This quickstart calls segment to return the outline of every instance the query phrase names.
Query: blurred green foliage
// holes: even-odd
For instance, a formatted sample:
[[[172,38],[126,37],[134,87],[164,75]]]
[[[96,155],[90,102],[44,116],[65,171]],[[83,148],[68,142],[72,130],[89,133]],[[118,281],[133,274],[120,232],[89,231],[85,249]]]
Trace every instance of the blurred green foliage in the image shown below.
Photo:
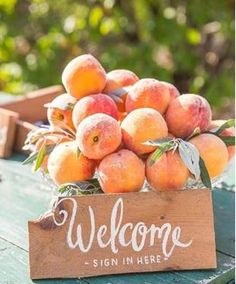
[[[179,0],[89,0],[85,1],[59,0],[0,0],[0,90],[15,94],[19,94],[37,88],[61,83],[61,73],[65,65],[70,59],[83,53],[91,53],[99,59],[107,71],[117,68],[126,68],[132,70],[141,77],[152,77],[174,83],[182,93],[190,92],[199,93],[207,98],[215,107],[215,111],[232,112],[232,101],[234,97],[234,1],[228,0]]]

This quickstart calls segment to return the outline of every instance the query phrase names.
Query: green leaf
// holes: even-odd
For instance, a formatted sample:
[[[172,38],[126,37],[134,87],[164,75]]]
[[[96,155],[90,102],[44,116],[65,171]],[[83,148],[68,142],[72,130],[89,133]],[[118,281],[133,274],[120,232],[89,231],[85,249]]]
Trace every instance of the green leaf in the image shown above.
[[[152,166],[155,162],[159,160],[163,153],[165,152],[163,148],[162,147],[158,147],[160,148],[157,148],[154,152],[151,157],[151,159],[149,163],[150,166]]]
[[[204,161],[200,156],[199,163],[201,173],[200,175],[202,183],[207,187],[207,188],[212,189],[212,186],[209,174]]]
[[[112,94],[108,95],[116,102],[119,103],[123,103],[123,101],[119,96]]]
[[[111,96],[115,96],[120,97],[127,93],[129,91],[130,87],[124,87],[114,90],[107,95]]]
[[[81,152],[78,146],[76,146],[76,158],[79,159]]]
[[[226,145],[227,146],[231,146],[235,145],[235,136],[218,136]]]
[[[189,170],[195,177],[195,179],[199,179],[200,175],[199,158],[199,153],[196,147],[192,144],[183,140],[180,140],[178,150],[179,148],[179,153],[181,158],[185,165]]]
[[[37,160],[39,152],[40,151],[36,151],[36,152],[30,154],[30,156],[25,159],[22,163],[22,165],[32,164],[33,162]],[[53,144],[51,145],[45,145],[46,151],[46,153],[47,155],[51,153],[55,147],[57,145]]]
[[[58,189],[58,191],[62,194],[67,196],[78,195],[83,195],[94,194],[103,193],[103,191],[102,191],[99,183],[97,178],[94,178],[94,179],[82,181],[74,183],[68,183],[61,185]]]
[[[46,148],[46,146],[44,142],[43,144],[38,152],[37,158],[35,162],[34,171],[36,171],[40,168],[47,153]]]
[[[22,163],[22,165],[32,164],[37,158],[38,152],[34,152],[36,153],[32,153],[29,155],[30,156],[26,158]]]
[[[168,143],[174,140],[173,139],[173,138],[166,137],[166,138],[159,139],[155,140],[148,140],[142,143],[143,145],[150,146],[163,146]]]
[[[201,132],[200,127],[196,127],[198,128],[195,128],[192,134],[186,139],[187,141],[196,136],[200,134]]]
[[[218,135],[223,131],[228,128],[236,126],[235,125],[235,119],[230,119],[228,120],[217,129],[214,133],[217,135]]]
[[[175,144],[168,142],[170,143],[166,143],[160,146],[158,146],[158,147],[153,153],[151,157],[151,159],[149,163],[150,166],[152,166],[155,162],[159,160],[163,153],[167,152],[168,151],[173,148]]]

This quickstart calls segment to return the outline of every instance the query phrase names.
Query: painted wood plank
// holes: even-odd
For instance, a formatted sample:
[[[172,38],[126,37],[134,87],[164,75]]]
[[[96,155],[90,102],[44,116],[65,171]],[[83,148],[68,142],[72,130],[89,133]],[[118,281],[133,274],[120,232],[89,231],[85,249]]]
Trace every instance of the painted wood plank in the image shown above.
[[[0,238],[0,283],[5,284],[26,284],[37,283],[35,280],[34,282],[29,278],[28,257],[28,253],[16,246]],[[49,283],[58,284],[69,284],[75,283],[86,284],[87,282],[82,280],[76,279],[68,280],[70,279],[60,280],[55,279],[54,281],[45,280],[38,282],[41,284],[51,284]]]
[[[192,271],[176,272],[177,275],[188,278],[196,283],[226,283],[230,281],[235,279],[234,272],[235,264],[235,260],[234,258],[218,252],[217,255],[217,269],[215,270],[208,270]]]
[[[24,167],[17,161],[9,160],[0,160],[0,174],[1,178],[0,187],[0,196],[1,194],[0,203],[0,236],[25,249],[28,249],[28,236],[27,223],[30,218],[36,218],[41,214],[48,210],[49,204],[51,197],[51,193],[46,186],[44,186],[40,177],[32,173],[30,167]],[[19,160],[19,155],[14,157]]]
[[[218,189],[213,192],[213,196],[214,218],[215,222],[216,240],[217,250],[226,254],[233,256],[235,256],[235,192],[227,192],[226,190],[222,190]]]

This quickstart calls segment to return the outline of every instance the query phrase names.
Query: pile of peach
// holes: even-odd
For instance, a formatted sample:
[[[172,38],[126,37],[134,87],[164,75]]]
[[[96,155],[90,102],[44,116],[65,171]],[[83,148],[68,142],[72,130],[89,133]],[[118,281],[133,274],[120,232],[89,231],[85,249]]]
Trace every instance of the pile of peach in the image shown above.
[[[127,69],[116,70],[106,73],[100,63],[91,55],[86,54],[73,59],[65,68],[62,75],[62,81],[67,93],[59,96],[50,103],[48,109],[48,118],[52,132],[37,141],[36,150],[40,149],[43,145],[55,145],[54,149],[43,157],[41,168],[47,171],[53,181],[58,185],[71,182],[77,182],[91,179],[96,174],[102,190],[106,193],[140,191],[146,179],[150,186],[157,191],[181,189],[192,175],[181,158],[178,150],[165,152],[154,164],[149,162],[157,146],[145,145],[146,141],[150,140],[154,141],[168,137],[186,139],[196,147],[207,168],[210,178],[220,175],[224,170],[229,160],[234,154],[234,146],[227,146],[220,138],[209,131],[218,127],[225,121],[212,121],[211,107],[205,98],[198,95],[190,94],[180,95],[179,91],[172,84],[154,79],[139,79],[137,75]],[[224,131],[224,136],[233,136],[235,131],[232,127]],[[188,139],[196,128],[200,130],[200,134]]]

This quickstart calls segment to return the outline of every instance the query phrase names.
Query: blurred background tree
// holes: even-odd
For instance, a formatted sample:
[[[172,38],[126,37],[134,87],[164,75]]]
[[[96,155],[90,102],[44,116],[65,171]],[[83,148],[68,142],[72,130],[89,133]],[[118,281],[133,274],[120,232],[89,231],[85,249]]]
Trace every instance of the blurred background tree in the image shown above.
[[[214,107],[215,116],[220,115],[226,118],[232,116],[234,111],[234,0],[228,0],[129,0],[89,0],[85,1],[65,0],[0,0],[0,91],[16,94],[21,94],[33,89],[61,83],[61,73],[65,65],[70,59],[83,53],[91,53],[99,59],[107,71],[117,68],[125,68],[133,70],[139,77],[152,77],[174,83],[182,93],[190,92],[204,95]]]

